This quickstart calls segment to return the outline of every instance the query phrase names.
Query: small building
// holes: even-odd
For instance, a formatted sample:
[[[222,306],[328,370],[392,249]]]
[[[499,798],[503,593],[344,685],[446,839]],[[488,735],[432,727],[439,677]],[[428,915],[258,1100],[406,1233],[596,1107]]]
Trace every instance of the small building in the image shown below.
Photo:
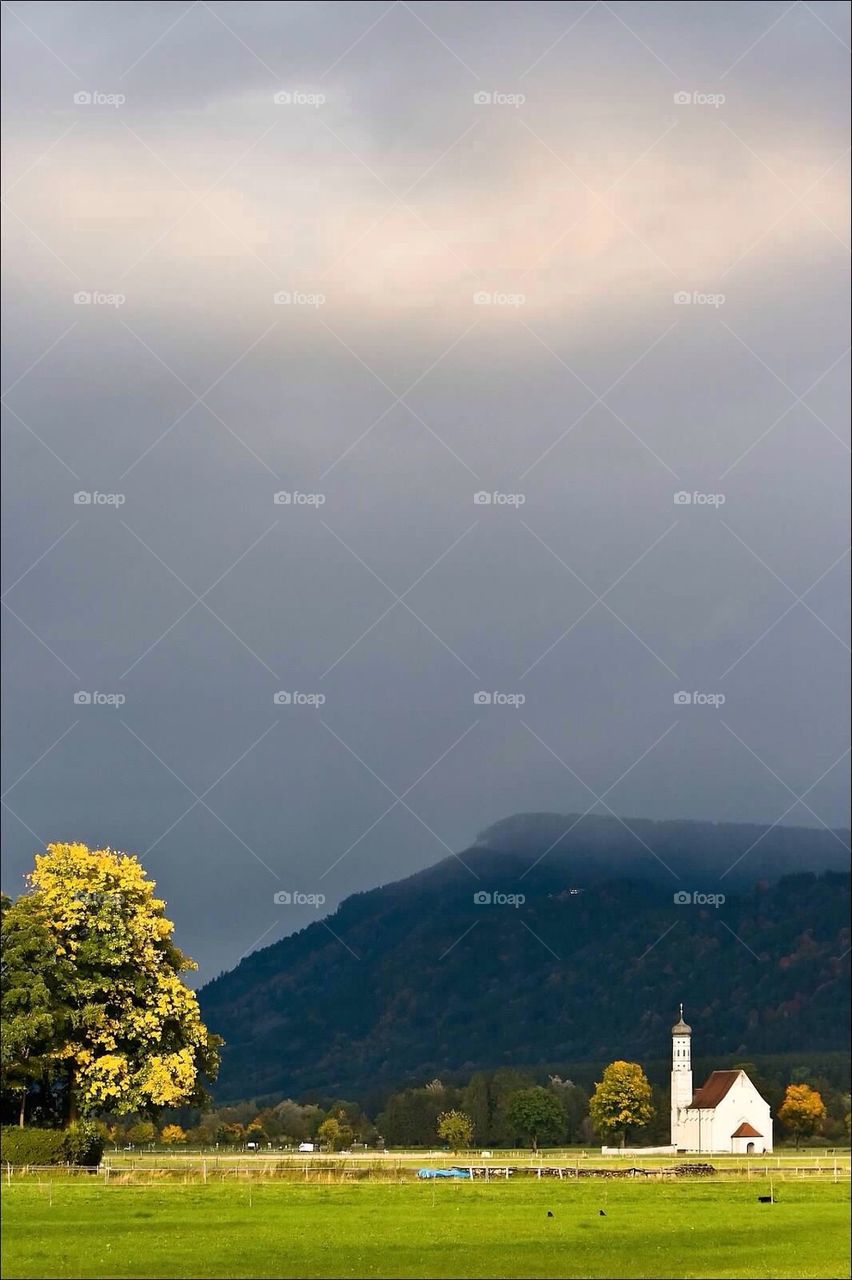
[[[755,1141],[760,1139],[759,1151],[767,1150],[763,1144],[763,1136],[747,1122],[743,1122],[732,1135],[732,1153],[737,1154],[753,1154],[755,1150]]]
[[[679,1021],[672,1028],[671,1119],[671,1144],[678,1151],[705,1153],[761,1154],[773,1150],[773,1124],[770,1107],[743,1069],[713,1071],[703,1086],[693,1091],[691,1060],[691,1028],[683,1021],[683,1008],[681,1004]]]

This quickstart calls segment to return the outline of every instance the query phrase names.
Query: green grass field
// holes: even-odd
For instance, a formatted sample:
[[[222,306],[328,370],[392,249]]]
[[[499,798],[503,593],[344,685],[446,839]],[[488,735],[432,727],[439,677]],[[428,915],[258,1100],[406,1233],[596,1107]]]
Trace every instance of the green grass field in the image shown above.
[[[3,1273],[7,1277],[609,1277],[835,1277],[848,1275],[847,1227],[850,1191],[845,1183],[797,1181],[775,1184],[776,1204],[759,1204],[756,1197],[769,1191],[762,1179],[740,1182],[521,1181],[505,1183],[358,1183],[327,1185],[273,1181],[110,1184],[85,1176],[74,1179],[22,1180],[4,1187]]]

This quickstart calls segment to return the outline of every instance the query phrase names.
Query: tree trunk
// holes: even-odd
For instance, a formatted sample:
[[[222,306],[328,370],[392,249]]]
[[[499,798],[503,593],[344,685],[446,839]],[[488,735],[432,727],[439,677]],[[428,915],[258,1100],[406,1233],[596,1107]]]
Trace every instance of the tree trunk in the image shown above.
[[[27,1096],[27,1090],[25,1087],[22,1094],[19,1116],[19,1127],[21,1128],[25,1127],[25,1112]]]
[[[66,1122],[66,1127],[73,1125],[77,1119],[77,1103],[75,1087],[75,1070],[73,1062],[69,1064],[68,1077],[67,1121]]]

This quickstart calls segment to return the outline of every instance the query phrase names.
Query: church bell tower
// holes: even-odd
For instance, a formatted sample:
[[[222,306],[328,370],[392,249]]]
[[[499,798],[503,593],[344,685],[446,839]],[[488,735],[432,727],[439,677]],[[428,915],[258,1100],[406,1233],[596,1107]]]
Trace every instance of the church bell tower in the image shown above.
[[[671,1118],[671,1144],[676,1147],[683,1145],[680,1140],[680,1123],[682,1111],[691,1103],[693,1096],[693,1083],[691,1061],[691,1028],[683,1020],[683,1005],[681,1004],[678,1022],[672,1027]]]

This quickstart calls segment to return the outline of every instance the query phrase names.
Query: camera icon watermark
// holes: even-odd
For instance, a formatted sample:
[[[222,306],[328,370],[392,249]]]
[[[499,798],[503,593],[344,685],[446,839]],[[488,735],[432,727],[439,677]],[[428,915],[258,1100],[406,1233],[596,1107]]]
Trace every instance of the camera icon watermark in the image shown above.
[[[307,307],[317,309],[325,304],[327,300],[326,295],[320,292],[305,292],[297,290],[293,291],[278,291],[273,294],[273,304],[282,306]]]
[[[73,694],[73,703],[77,706],[109,706],[115,708],[119,708],[126,704],[126,695],[119,693],[106,693],[95,691],[79,690]]]
[[[115,108],[123,106],[126,102],[126,95],[119,93],[106,93],[99,91],[89,91],[81,90],[74,93],[72,102],[77,106],[109,106]]]
[[[110,506],[118,508],[124,505],[126,501],[126,495],[119,493],[104,493],[97,491],[77,491],[73,496],[73,504],[79,506]]]
[[[707,493],[695,491],[676,491],[673,496],[673,503],[678,506],[689,505],[720,507],[726,504],[726,495],[718,493]]]
[[[526,501],[526,495],[522,493],[507,493],[499,491],[479,491],[473,494],[473,503],[478,506],[485,505],[509,506],[518,507],[523,506]]]
[[[326,901],[325,895],[321,893],[306,893],[299,891],[278,890],[273,895],[273,900],[276,905],[308,906],[318,908],[324,905]]]
[[[117,309],[126,304],[126,295],[119,293],[109,293],[98,291],[81,290],[73,293],[73,304],[80,306],[107,306]]]
[[[273,96],[273,104],[278,105],[289,105],[319,107],[324,105],[327,101],[326,95],[322,93],[312,93],[299,90],[286,91],[286,90],[276,92]]]
[[[278,690],[273,694],[272,703],[277,706],[310,706],[316,708],[323,706],[326,702],[326,695],[322,693]]]
[[[526,95],[522,93],[508,93],[501,91],[478,91],[473,94],[473,103],[477,106],[491,105],[496,106],[507,106],[516,108],[522,106],[527,100]]]
[[[717,309],[726,303],[726,294],[706,293],[697,290],[689,291],[682,290],[673,293],[673,304],[678,305],[708,306]]]
[[[678,91],[673,94],[673,103],[678,106],[690,105],[697,106],[709,106],[717,109],[725,104],[727,99],[725,94],[716,94],[697,91]]]
[[[326,495],[322,493],[307,493],[299,491],[277,491],[272,498],[275,506],[307,506],[320,507],[326,503]]]
[[[526,695],[519,693],[513,693],[498,691],[489,691],[481,690],[474,693],[473,698],[474,705],[479,706],[493,705],[498,706],[509,706],[518,709],[526,703]]]
[[[521,893],[507,893],[500,891],[479,890],[473,893],[473,904],[479,906],[510,906],[516,909],[524,904],[527,898]]]
[[[711,906],[717,909],[726,903],[726,895],[721,893],[710,893],[683,891],[676,891],[673,895],[673,904],[678,905],[688,905]]]
[[[710,706],[718,710],[726,703],[726,696],[722,693],[707,693],[699,691],[690,692],[682,690],[673,694],[673,701],[675,706]]]
[[[512,293],[500,291],[491,291],[479,290],[472,295],[473,304],[479,306],[486,306],[516,308],[526,304],[526,295],[521,293]]]

